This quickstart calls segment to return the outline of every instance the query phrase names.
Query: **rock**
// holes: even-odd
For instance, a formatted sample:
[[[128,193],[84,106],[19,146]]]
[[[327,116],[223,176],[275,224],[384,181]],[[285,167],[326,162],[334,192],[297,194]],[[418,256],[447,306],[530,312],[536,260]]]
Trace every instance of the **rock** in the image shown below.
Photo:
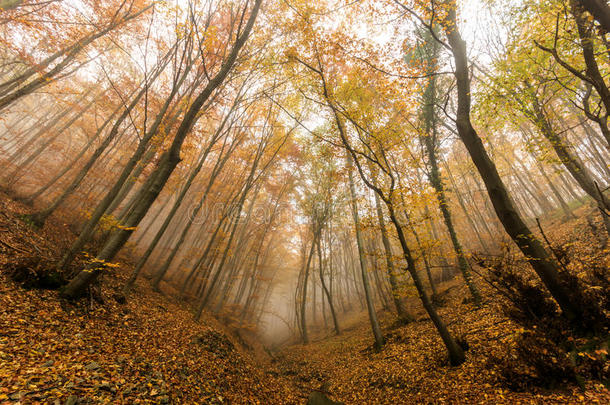
[[[116,388],[112,386],[109,382],[105,382],[105,381],[100,384],[96,385],[96,387],[98,390],[102,390],[110,392],[116,392]]]
[[[115,293],[113,296],[114,300],[119,304],[123,305],[127,303],[126,297],[122,294]]]
[[[100,367],[99,363],[93,361],[89,363],[85,366],[85,369],[90,370],[96,370],[100,368]]]
[[[78,398],[78,397],[72,395],[68,397],[65,403],[65,405],[76,405],[80,402]]]

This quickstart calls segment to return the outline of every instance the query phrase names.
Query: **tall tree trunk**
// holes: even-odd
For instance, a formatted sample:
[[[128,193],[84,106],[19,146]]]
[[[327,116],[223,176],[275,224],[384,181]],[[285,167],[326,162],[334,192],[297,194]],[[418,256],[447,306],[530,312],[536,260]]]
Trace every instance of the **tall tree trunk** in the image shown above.
[[[303,284],[300,306],[300,327],[302,335],[302,339],[304,344],[308,344],[309,342],[306,319],[306,308],[307,286],[308,282],[309,272],[317,241],[317,232],[312,241],[312,245],[306,260],[306,263],[304,267]]]
[[[458,30],[456,14],[456,5],[453,0],[449,5],[447,17],[443,25],[454,58],[456,83],[458,96],[457,105],[456,124],[459,136],[465,145],[484,182],[495,210],[505,229],[521,250],[528,261],[559,305],[567,318],[573,320],[581,319],[582,312],[578,305],[571,300],[571,294],[561,280],[557,265],[552,259],[539,241],[525,223],[515,208],[495,165],[489,157],[480,137],[472,125],[470,118],[471,92],[466,45]]]
[[[375,346],[379,351],[385,342],[382,334],[373,302],[366,261],[363,238],[361,234],[361,229],[357,203],[357,196],[352,172],[353,168],[352,157],[348,154],[347,162],[351,209],[353,218],[359,257],[361,274],[365,296],[366,304],[370,322],[375,341]]]
[[[225,212],[219,220],[219,221],[205,248],[199,258],[193,266],[187,277],[182,284],[180,291],[181,298],[185,294],[189,280],[196,274],[209,256],[208,255],[214,243],[219,232],[223,228],[224,222],[228,217],[228,211]]]
[[[242,193],[236,209],[236,216],[234,221],[220,262],[211,280],[207,289],[198,306],[195,317],[198,321],[203,311],[203,310],[211,300],[213,294],[217,283],[223,271],[233,239],[236,233],[237,227],[239,223],[239,218],[242,212],[244,203],[249,190],[248,181],[247,181]]]
[[[610,216],[608,212],[610,205],[607,201],[600,188],[593,179],[592,174],[572,152],[566,143],[556,132],[552,126],[545,111],[533,89],[530,88],[528,94],[532,104],[533,116],[535,123],[543,135],[549,142],[562,163],[583,190],[596,202],[606,228],[607,233],[610,235]]]
[[[422,117],[424,128],[423,141],[428,159],[428,176],[430,183],[434,189],[436,197],[456,255],[460,271],[474,300],[475,304],[479,304],[481,300],[480,294],[472,278],[469,265],[454,227],[446,197],[443,182],[440,174],[437,156],[438,135],[437,130],[437,117],[435,109],[437,98],[436,80],[437,62],[440,46],[430,33],[424,37],[425,44],[430,50],[426,52],[429,77],[427,81],[423,94]],[[424,258],[434,296],[436,294],[426,257]]]
[[[190,215],[185,226],[171,252],[167,259],[157,271],[153,279],[152,285],[154,290],[158,291],[160,283],[185,239],[200,210],[204,205],[210,190],[224,164],[230,155],[230,151],[224,156],[220,155],[209,177],[208,183],[197,205]],[[192,171],[186,183],[183,187],[170,213],[164,222],[153,241],[134,269],[134,279],[137,274],[156,245],[165,231],[178,207],[180,206],[185,195],[193,181],[203,166],[211,149],[215,143],[216,135],[203,152],[196,167]],[[221,125],[215,134],[220,134],[224,125]]]
[[[392,252],[383,215],[383,213],[379,199],[379,197],[375,192],[375,202],[378,221],[385,253],[386,267],[391,288],[392,297],[399,319],[403,321],[411,320],[411,318],[407,311],[404,301],[401,296],[395,271],[394,264],[392,258]]]
[[[224,81],[232,69],[240,50],[244,45],[252,29],[262,2],[262,0],[255,0],[252,10],[241,34],[237,38],[231,50],[215,76],[211,78],[205,87],[190,106],[177,131],[169,150],[162,155],[157,166],[151,175],[151,186],[143,192],[139,202],[130,214],[124,226],[116,230],[109,238],[96,259],[98,264],[82,271],[63,288],[62,295],[69,298],[74,298],[81,295],[90,283],[94,281],[101,273],[105,263],[113,258],[127,241],[163,188],[175,168],[180,161],[180,152],[185,139],[198,117],[201,108],[211,95]],[[119,191],[131,171],[130,169],[122,182],[115,184],[114,194],[107,196],[107,203],[103,207],[102,214],[106,211],[113,198]],[[83,247],[73,245],[69,253],[73,256]]]
[[[393,204],[387,204],[390,215],[390,218],[393,223],[399,239],[407,265],[407,269],[412,278],[421,301],[425,309],[436,328],[444,343],[449,355],[450,363],[455,366],[461,364],[465,361],[465,355],[463,350],[458,344],[451,334],[446,326],[436,311],[433,304],[425,290],[422,280],[416,270],[414,261],[407,243],[406,236],[405,236],[400,223],[394,211]]]
[[[596,144],[598,140],[596,131],[590,126],[586,120],[582,119],[581,124],[582,128],[586,135],[592,152],[596,160],[601,167],[604,174],[605,174],[606,178],[610,179],[610,166],[608,162],[607,156],[610,151],[610,144],[606,150],[606,157],[602,156],[602,152],[597,148]]]

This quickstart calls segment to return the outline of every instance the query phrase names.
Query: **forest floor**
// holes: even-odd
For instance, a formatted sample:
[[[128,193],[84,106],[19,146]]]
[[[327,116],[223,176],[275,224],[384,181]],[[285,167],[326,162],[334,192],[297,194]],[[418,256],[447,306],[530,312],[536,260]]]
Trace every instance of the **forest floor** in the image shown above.
[[[448,305],[439,312],[451,329],[467,340],[469,347],[466,362],[458,367],[449,367],[445,350],[432,324],[423,313],[419,313],[417,321],[404,326],[396,327],[391,316],[384,316],[381,321],[386,343],[382,351],[377,353],[371,347],[372,335],[365,313],[359,326],[345,331],[339,336],[334,336],[306,345],[295,345],[283,351],[276,359],[282,374],[292,375],[297,387],[306,384],[313,387],[321,381],[328,381],[330,398],[349,404],[548,404],[554,403],[563,404],[610,404],[610,392],[600,382],[587,382],[585,391],[574,384],[552,390],[532,387],[522,392],[511,391],[507,388],[498,372],[487,362],[491,355],[507,350],[516,336],[518,327],[501,315],[501,309],[490,303],[479,309],[459,303],[466,292],[456,285],[449,293]]]
[[[468,342],[467,362],[458,367],[448,367],[442,344],[430,323],[412,298],[412,310],[418,320],[403,326],[396,326],[388,313],[381,316],[387,343],[381,352],[371,350],[372,336],[363,312],[358,322],[346,324],[340,336],[319,335],[311,344],[287,346],[270,360],[256,343],[237,334],[207,314],[197,323],[187,306],[170,296],[154,293],[145,281],[140,281],[125,304],[113,298],[127,276],[130,264],[120,262],[120,267],[108,272],[102,284],[103,303],[90,299],[71,304],[60,299],[54,290],[28,289],[8,278],[17,264],[30,263],[32,257],[54,257],[73,237],[65,224],[50,221],[43,230],[36,230],[19,218],[30,209],[0,194],[0,404],[92,404],[96,403],[217,404],[305,404],[308,394],[326,380],[330,385],[330,397],[348,404],[485,403],[610,403],[610,392],[599,382],[587,381],[584,389],[570,385],[551,390],[532,387],[523,392],[514,392],[507,389],[488,361],[492,354],[507,351],[519,329],[502,315],[501,303],[489,290],[487,303],[479,309],[463,302],[467,292],[457,280],[441,285],[446,304],[439,310],[449,327]],[[553,234],[565,235],[566,240],[593,260],[607,259],[607,252],[588,251],[593,244],[568,235],[581,234],[578,227],[587,225],[581,221],[553,227]]]
[[[105,275],[102,284],[103,303],[88,298],[74,304],[61,300],[56,290],[26,289],[7,277],[17,263],[27,263],[32,256],[52,257],[71,240],[72,235],[64,224],[51,221],[39,232],[19,218],[30,209],[0,194],[0,404],[86,404],[109,403],[135,404],[140,403],[170,404],[275,403],[300,403],[307,396],[282,379],[267,372],[261,365],[264,359],[253,354],[251,348],[214,318],[205,313],[200,322],[195,322],[191,311],[178,300],[153,292],[145,280],[141,280],[123,305],[112,297],[126,281],[129,267],[125,263]]]

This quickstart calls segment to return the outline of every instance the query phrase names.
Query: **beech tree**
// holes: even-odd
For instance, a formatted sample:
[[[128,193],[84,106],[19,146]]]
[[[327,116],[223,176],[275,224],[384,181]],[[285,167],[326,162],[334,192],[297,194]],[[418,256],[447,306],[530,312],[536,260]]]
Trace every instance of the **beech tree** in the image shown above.
[[[92,269],[83,270],[63,289],[63,295],[67,297],[75,297],[82,294],[84,290],[103,270],[103,264],[113,259],[116,254],[125,243],[135,228],[140,222],[158,195],[176,166],[180,161],[180,150],[188,133],[196,121],[199,111],[212,94],[224,81],[233,67],[240,50],[244,46],[256,19],[262,0],[256,0],[242,30],[237,30],[235,40],[217,73],[211,77],[207,84],[194,100],[185,114],[174,136],[172,143],[169,148],[160,158],[155,169],[148,180],[149,185],[141,193],[140,201],[127,218],[122,229],[117,229],[110,237],[98,255]],[[72,255],[81,248],[83,242],[74,245],[71,249]],[[242,20],[234,22],[241,25]],[[241,18],[245,16],[245,8]]]
[[[459,136],[464,143],[484,182],[495,210],[506,231],[521,250],[568,318],[577,321],[580,317],[580,310],[570,298],[571,294],[562,282],[557,265],[523,220],[510,197],[494,163],[489,157],[481,140],[470,119],[471,93],[466,45],[460,34],[457,24],[457,8],[455,2],[451,2],[442,10],[444,14],[440,23],[447,37],[447,44],[454,58],[457,95],[456,125]]]

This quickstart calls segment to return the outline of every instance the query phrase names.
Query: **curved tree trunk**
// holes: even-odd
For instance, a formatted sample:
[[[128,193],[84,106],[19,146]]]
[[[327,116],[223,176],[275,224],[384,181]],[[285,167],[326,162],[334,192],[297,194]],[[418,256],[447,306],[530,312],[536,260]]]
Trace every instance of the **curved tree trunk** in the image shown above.
[[[411,317],[408,313],[400,292],[397,278],[395,272],[394,264],[392,258],[392,252],[383,215],[383,213],[379,199],[379,196],[375,193],[375,200],[377,216],[381,233],[382,241],[384,247],[386,263],[386,267],[391,288],[392,297],[394,302],[399,319],[406,321],[411,319]]]
[[[212,94],[224,81],[233,67],[239,52],[245,43],[252,29],[262,2],[262,0],[255,0],[252,10],[240,36],[236,40],[230,52],[217,73],[208,83],[190,106],[179,127],[168,151],[163,154],[156,168],[150,176],[154,179],[149,188],[144,191],[138,204],[129,215],[124,226],[114,232],[101,250],[96,259],[97,264],[80,272],[63,290],[62,295],[69,298],[74,298],[81,295],[85,291],[86,287],[98,277],[102,271],[105,263],[113,258],[127,241],[163,188],[175,168],[180,161],[180,152],[185,139],[198,117],[201,107]],[[122,182],[115,184],[114,194],[107,196],[107,204],[103,207],[102,215],[111,203],[115,194],[119,192],[121,187],[131,170],[129,171]],[[83,247],[74,249],[74,245],[70,252],[72,256]],[[137,160],[132,163],[134,167]]]
[[[458,30],[457,23],[455,2],[451,2],[448,11],[448,17],[443,25],[452,52],[455,64],[455,73],[458,97],[456,123],[459,136],[465,145],[484,182],[495,210],[506,231],[515,242],[559,305],[567,318],[574,320],[581,319],[582,310],[571,300],[571,294],[562,282],[557,265],[552,259],[539,241],[525,223],[515,207],[497,170],[496,166],[489,157],[480,137],[472,125],[470,118],[470,106],[471,100],[470,81],[466,45]]]

